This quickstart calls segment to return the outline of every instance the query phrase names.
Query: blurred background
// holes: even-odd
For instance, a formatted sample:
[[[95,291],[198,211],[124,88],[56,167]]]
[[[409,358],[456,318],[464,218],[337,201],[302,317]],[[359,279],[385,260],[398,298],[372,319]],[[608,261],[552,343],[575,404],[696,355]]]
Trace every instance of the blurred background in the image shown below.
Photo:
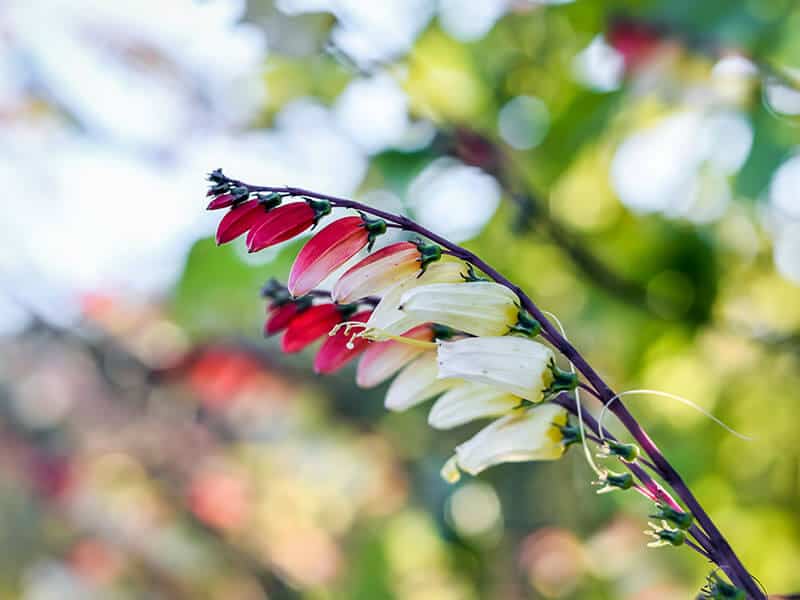
[[[265,311],[258,289],[270,276],[285,277],[299,243],[247,256],[242,242],[216,249],[211,237],[219,215],[204,214],[205,173],[216,167],[252,183],[301,186],[404,212],[477,252],[561,318],[570,337],[617,389],[648,387],[686,396],[755,440],[744,443],[686,407],[660,398],[634,397],[629,402],[770,593],[800,591],[800,369],[800,6],[791,0],[638,0],[605,2],[510,0],[169,0],[1,0],[0,16],[0,548],[0,598],[540,599],[661,600],[694,597],[710,568],[689,550],[645,550],[646,503],[631,493],[596,497],[579,451],[556,464],[505,465],[451,487],[438,476],[443,461],[479,424],[442,434],[426,427],[426,406],[398,415],[382,409],[382,390],[356,390],[351,369],[325,380],[312,375],[309,354],[287,358],[260,334]]]

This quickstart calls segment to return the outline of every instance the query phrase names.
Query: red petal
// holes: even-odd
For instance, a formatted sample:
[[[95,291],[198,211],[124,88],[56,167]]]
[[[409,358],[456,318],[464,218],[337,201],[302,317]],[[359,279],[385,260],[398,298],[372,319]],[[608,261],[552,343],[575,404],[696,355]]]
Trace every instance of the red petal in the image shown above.
[[[358,338],[352,339],[352,348],[347,347],[354,333],[346,334],[342,329],[333,336],[331,336],[323,343],[314,360],[314,372],[321,374],[332,373],[340,369],[364,351],[371,342],[364,338]],[[349,320],[353,321],[366,322],[371,314],[371,309],[356,314]]]
[[[276,208],[268,212],[266,217],[260,225],[251,229],[247,237],[248,252],[254,252],[292,238],[312,226],[315,218],[314,210],[305,202],[294,202]]]
[[[288,290],[294,296],[300,296],[305,294],[316,286],[332,272],[360,251],[368,242],[368,233],[360,216],[353,216],[336,220],[312,237],[301,250],[294,262],[288,280]]]
[[[326,334],[337,324],[342,320],[341,313],[335,305],[330,303],[312,306],[291,320],[283,337],[281,345],[283,351],[288,353],[299,352],[307,346]]]
[[[231,206],[234,202],[234,196],[230,194],[223,194],[214,198],[207,206],[207,210],[215,210]]]
[[[250,200],[239,205],[231,209],[222,219],[217,230],[216,240],[218,245],[228,242],[234,239],[261,222],[268,214],[260,205],[258,200]]]
[[[264,327],[264,336],[270,336],[279,332],[288,327],[291,321],[301,312],[298,308],[297,304],[293,302],[288,302],[278,306],[271,307],[269,311],[269,316]]]

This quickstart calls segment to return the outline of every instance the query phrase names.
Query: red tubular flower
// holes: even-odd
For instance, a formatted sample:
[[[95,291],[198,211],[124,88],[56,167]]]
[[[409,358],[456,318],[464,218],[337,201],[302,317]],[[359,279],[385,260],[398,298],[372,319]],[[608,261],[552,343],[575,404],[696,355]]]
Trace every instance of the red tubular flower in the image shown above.
[[[292,267],[288,281],[288,290],[294,296],[302,296],[319,284],[322,280],[373,241],[374,237],[386,231],[386,223],[381,220],[369,220],[359,216],[353,216],[336,220],[313,236],[300,251]]]
[[[352,334],[348,334],[343,330],[339,330],[335,335],[331,336],[323,343],[314,360],[314,371],[319,374],[328,374],[339,370],[367,349],[370,342],[364,338],[356,338],[351,340]],[[366,310],[353,315],[350,319],[351,321],[366,322],[371,314],[372,310]]]
[[[268,214],[259,201],[254,199],[245,202],[232,208],[221,220],[217,230],[216,239],[218,245],[229,242],[252,228],[260,224]]]
[[[308,308],[309,304],[298,302],[287,302],[280,304],[273,304],[269,306],[268,311],[269,316],[264,327],[264,335],[269,336],[273,335],[287,328],[293,319],[299,314]]]
[[[343,320],[347,314],[349,308],[328,303],[312,306],[291,320],[282,339],[282,350],[287,353],[299,352],[312,343],[329,332],[332,328]]]
[[[207,206],[207,210],[216,210],[232,206],[235,202],[235,197],[231,194],[224,194],[214,197]]]
[[[421,269],[421,255],[417,245],[410,242],[399,242],[385,247],[371,254],[352,267],[340,277],[332,291],[332,299],[336,302],[351,302],[370,295],[382,295],[389,287],[402,280],[413,275]]]
[[[276,208],[268,213],[259,225],[250,229],[246,240],[248,252],[255,252],[292,238],[309,228],[319,219],[320,215],[306,202],[294,202]]]
[[[357,367],[356,382],[359,387],[366,388],[375,387],[392,376],[408,363],[422,353],[426,349],[393,340],[373,343],[364,353]],[[416,327],[404,333],[402,337],[429,342],[434,340],[434,331],[430,324],[425,324]]]

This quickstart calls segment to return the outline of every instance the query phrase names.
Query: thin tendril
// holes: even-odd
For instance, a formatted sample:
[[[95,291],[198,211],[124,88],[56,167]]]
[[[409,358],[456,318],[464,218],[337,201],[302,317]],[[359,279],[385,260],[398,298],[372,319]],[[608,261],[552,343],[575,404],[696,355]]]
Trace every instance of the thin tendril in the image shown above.
[[[599,415],[598,421],[601,436],[605,439],[603,432],[603,423],[606,415],[611,404],[624,396],[633,395],[641,395],[650,394],[674,400],[679,402],[692,408],[711,420],[729,433],[745,441],[753,441],[754,438],[738,432],[697,404],[681,396],[658,390],[646,389],[637,389],[635,390],[629,390],[618,393],[611,398],[608,402],[604,404]]]
[[[604,473],[596,464],[593,459],[586,439],[585,428],[582,413],[582,405],[578,388],[574,390],[576,405],[576,411],[578,419],[582,446],[586,460],[590,467],[598,477],[602,477]],[[562,336],[566,339],[568,339],[563,325],[556,315],[548,311],[542,311],[554,321],[561,332]],[[571,372],[576,373],[575,367],[570,360],[569,364]]]

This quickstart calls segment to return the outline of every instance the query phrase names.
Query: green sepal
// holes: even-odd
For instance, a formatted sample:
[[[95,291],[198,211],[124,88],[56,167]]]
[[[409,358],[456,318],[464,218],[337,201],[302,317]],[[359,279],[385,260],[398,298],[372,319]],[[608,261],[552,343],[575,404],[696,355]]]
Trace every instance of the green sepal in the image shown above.
[[[671,529],[665,528],[655,531],[655,535],[661,540],[667,542],[673,546],[677,547],[683,545],[686,539],[686,535],[681,529]]]
[[[320,219],[324,216],[330,214],[332,207],[330,202],[326,200],[321,200],[310,198],[305,198],[305,200],[314,212],[314,217],[312,229],[316,227]]]
[[[447,326],[435,323],[431,324],[431,328],[433,332],[433,336],[435,340],[446,340],[452,338],[455,334],[455,330]]]
[[[440,246],[420,239],[418,239],[411,242],[415,244],[420,254],[419,260],[421,267],[420,275],[425,272],[429,264],[439,260],[442,255],[442,250]]]
[[[746,595],[744,591],[733,585],[722,580],[715,572],[708,576],[708,582],[698,597],[698,600],[746,600]]]
[[[230,193],[233,197],[235,203],[241,203],[247,200],[250,195],[250,191],[247,187],[243,186],[237,186],[230,189]]]
[[[223,173],[221,168],[217,168],[207,174],[207,180],[216,184],[228,183],[229,179]]]
[[[230,188],[230,184],[227,182],[221,182],[210,186],[208,191],[211,195],[218,196],[224,194],[228,192]]]
[[[566,448],[576,443],[579,443],[583,441],[583,436],[580,428],[572,424],[569,423],[565,425],[559,426],[562,436],[561,444]]]
[[[536,337],[541,331],[541,323],[533,317],[526,309],[519,309],[517,323],[511,327],[511,332],[518,333],[530,337]]]
[[[367,249],[371,251],[378,236],[384,234],[387,230],[387,225],[385,221],[379,218],[371,218],[362,212],[360,214],[365,228],[368,232],[368,242]]]
[[[690,513],[674,509],[671,507],[661,504],[656,504],[657,512],[650,517],[660,519],[668,522],[682,530],[686,530],[690,528],[693,522],[693,517]]]
[[[279,206],[282,202],[284,196],[281,194],[276,192],[272,192],[267,194],[259,194],[258,197],[260,203],[267,212]]]
[[[561,369],[556,366],[555,362],[551,359],[548,365],[553,377],[553,381],[543,392],[546,396],[565,391],[573,391],[578,385],[579,380],[577,373]]]
[[[261,296],[270,299],[277,306],[283,305],[293,299],[284,285],[277,279],[273,277],[265,283],[261,290]]]
[[[475,267],[471,263],[467,263],[467,274],[461,274],[462,279],[466,282],[470,282],[489,281],[485,278],[480,276],[476,274]]]
[[[343,320],[345,320],[354,314],[355,314],[358,308],[358,303],[352,303],[348,304],[342,304],[336,306],[341,315]]]
[[[608,441],[606,442],[609,454],[617,457],[626,462],[633,462],[640,457],[640,450],[638,446],[634,444],[626,444],[615,441]]]
[[[608,471],[604,479],[604,482],[607,486],[614,487],[624,490],[629,490],[633,485],[633,476],[629,473],[616,473]]]

